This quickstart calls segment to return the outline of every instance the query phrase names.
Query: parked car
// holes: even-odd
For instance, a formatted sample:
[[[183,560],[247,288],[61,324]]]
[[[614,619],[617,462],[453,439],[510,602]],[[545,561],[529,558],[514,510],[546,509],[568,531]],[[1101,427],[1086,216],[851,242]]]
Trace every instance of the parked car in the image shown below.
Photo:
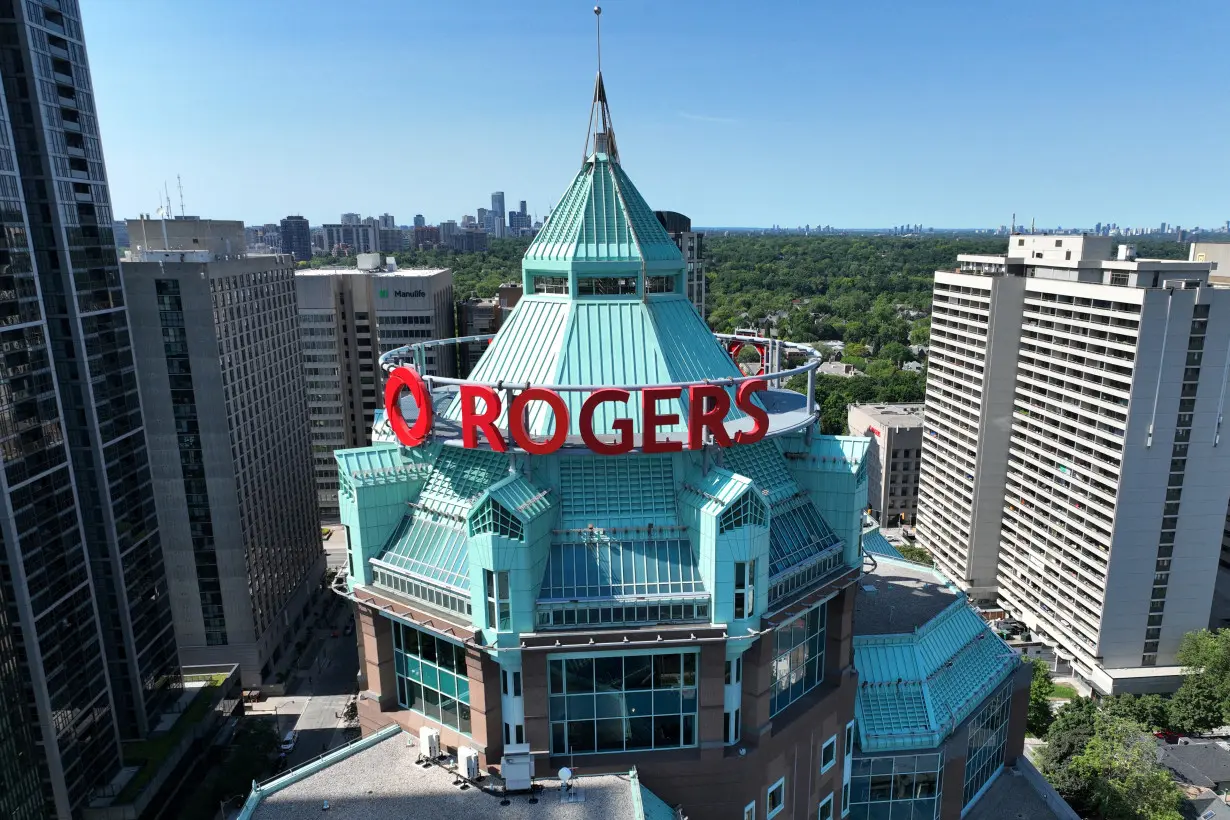
[[[287,732],[280,746],[281,752],[288,754],[294,751],[297,744],[298,736],[298,730],[292,730]]]
[[[1174,744],[1179,742],[1181,735],[1172,731],[1164,730],[1163,731],[1155,732],[1154,735],[1156,738],[1160,739],[1169,744]]]

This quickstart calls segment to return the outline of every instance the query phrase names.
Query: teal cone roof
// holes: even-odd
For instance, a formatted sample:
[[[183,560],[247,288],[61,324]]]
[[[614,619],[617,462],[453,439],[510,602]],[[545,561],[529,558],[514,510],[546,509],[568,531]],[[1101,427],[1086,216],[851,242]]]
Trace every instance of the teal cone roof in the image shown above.
[[[646,202],[617,163],[604,153],[595,153],[588,158],[524,256],[525,268],[531,268],[535,262],[674,262],[682,266],[681,254]]]

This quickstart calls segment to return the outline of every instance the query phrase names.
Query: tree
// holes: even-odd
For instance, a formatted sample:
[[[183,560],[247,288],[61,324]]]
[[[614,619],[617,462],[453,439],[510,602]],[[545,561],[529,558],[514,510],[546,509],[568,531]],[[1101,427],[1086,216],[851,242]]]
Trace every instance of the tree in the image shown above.
[[[1206,731],[1224,724],[1224,710],[1222,697],[1219,691],[1219,683],[1211,672],[1204,672],[1188,675],[1169,703],[1169,728],[1185,733],[1193,733]]]
[[[913,357],[908,348],[904,345],[896,341],[892,341],[885,344],[877,350],[876,358],[890,361],[894,364],[899,367],[906,361],[912,361]]]
[[[928,345],[930,333],[930,318],[925,318],[916,321],[910,330],[909,339],[911,345]]]
[[[244,718],[237,727],[225,760],[218,774],[217,787],[219,798],[229,795],[249,792],[253,781],[265,777],[269,772],[271,758],[278,749],[280,739],[272,721],[264,719]]]
[[[1055,719],[1050,700],[1055,688],[1048,664],[1044,661],[1034,658],[1027,658],[1026,661],[1032,665],[1032,677],[1027,715],[1027,729],[1037,737],[1044,737]]]
[[[1047,745],[1040,751],[1040,770],[1049,782],[1069,800],[1080,798],[1084,785],[1069,769],[1072,759],[1082,752],[1094,733],[1098,710],[1098,705],[1088,698],[1074,698],[1059,709],[1046,735]]]
[[[878,358],[866,363],[866,375],[873,378],[885,379],[891,376],[898,368],[890,361]]]
[[[1123,694],[1104,698],[1101,703],[1103,711],[1113,715],[1135,721],[1148,730],[1154,732],[1166,729],[1171,725],[1167,701],[1155,694],[1139,696],[1131,694]]]
[[[1099,817],[1117,820],[1181,820],[1182,793],[1169,774],[1157,761],[1156,745],[1138,723],[1103,712],[1096,716],[1094,734],[1079,754],[1072,758],[1068,766],[1069,775],[1080,784],[1079,794],[1084,809],[1098,813]],[[1073,804],[1074,809],[1081,812],[1081,806]]]

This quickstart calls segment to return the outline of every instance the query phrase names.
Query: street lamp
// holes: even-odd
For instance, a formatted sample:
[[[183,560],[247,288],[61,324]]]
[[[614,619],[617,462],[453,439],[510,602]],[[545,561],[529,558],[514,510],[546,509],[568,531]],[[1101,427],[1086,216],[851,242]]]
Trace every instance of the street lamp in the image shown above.
[[[226,820],[226,806],[236,799],[242,800],[246,800],[247,796],[242,794],[237,794],[220,801],[220,812],[221,820]]]

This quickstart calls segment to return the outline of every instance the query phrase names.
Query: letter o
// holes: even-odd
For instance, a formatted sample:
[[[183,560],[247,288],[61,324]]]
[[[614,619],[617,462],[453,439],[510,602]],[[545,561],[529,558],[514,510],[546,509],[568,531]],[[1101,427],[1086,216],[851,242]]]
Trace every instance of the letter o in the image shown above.
[[[508,428],[515,443],[531,455],[546,455],[557,451],[565,442],[569,428],[569,416],[567,407],[561,396],[554,391],[540,387],[529,387],[516,395],[511,403],[508,419]],[[555,416],[554,431],[550,438],[540,442],[533,439],[525,426],[524,411],[530,401],[543,401],[551,407]]]
[[[390,372],[386,381],[384,396],[386,416],[398,440],[405,446],[416,447],[423,443],[432,427],[434,412],[430,394],[425,384],[416,371],[405,367],[397,367]],[[412,427],[408,425],[402,414],[399,401],[400,391],[404,387],[409,390],[416,403],[419,413]]]

